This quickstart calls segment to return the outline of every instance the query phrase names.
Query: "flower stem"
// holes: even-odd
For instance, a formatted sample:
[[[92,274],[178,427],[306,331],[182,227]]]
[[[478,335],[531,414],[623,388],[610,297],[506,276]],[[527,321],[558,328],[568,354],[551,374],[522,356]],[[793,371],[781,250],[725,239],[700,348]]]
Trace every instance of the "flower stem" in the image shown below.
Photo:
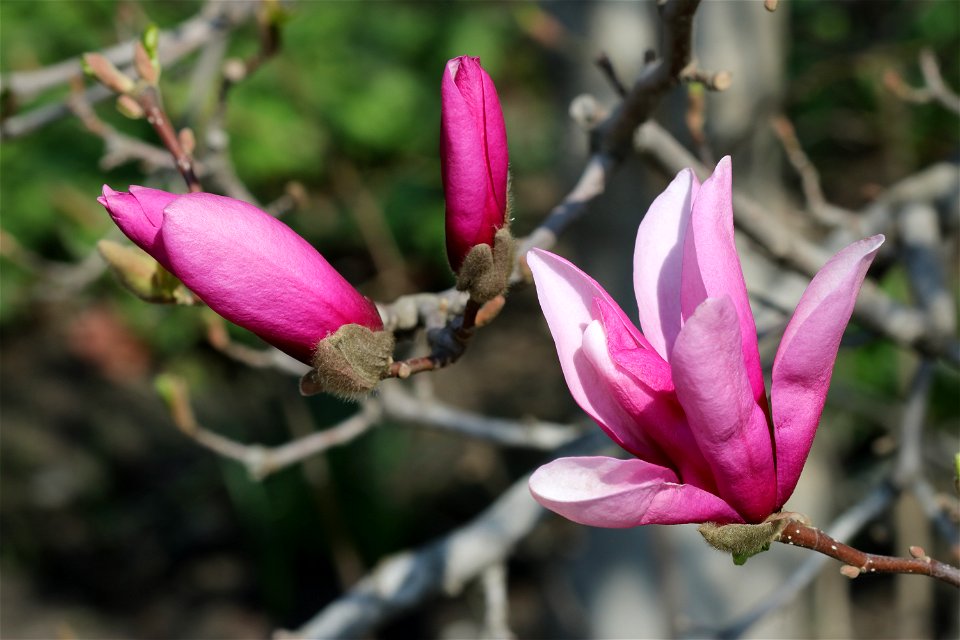
[[[846,564],[841,570],[844,575],[852,578],[862,574],[896,573],[928,575],[960,589],[960,569],[928,557],[920,547],[910,547],[912,558],[906,558],[866,553],[837,541],[825,533],[813,527],[791,519],[777,539],[779,542],[810,549],[842,561]]]
[[[392,363],[386,376],[403,379],[417,373],[442,368],[456,361],[463,353],[477,328],[481,327],[492,321],[503,307],[504,299],[502,295],[482,304],[472,299],[468,300],[461,316],[455,318],[443,327],[428,331],[428,339],[432,347],[431,354]]]
[[[203,190],[194,170],[193,162],[190,156],[183,148],[169,118],[166,114],[162,106],[159,94],[153,86],[147,86],[134,97],[143,109],[148,122],[154,129],[163,144],[173,157],[176,167],[186,182],[190,192],[199,192]]]

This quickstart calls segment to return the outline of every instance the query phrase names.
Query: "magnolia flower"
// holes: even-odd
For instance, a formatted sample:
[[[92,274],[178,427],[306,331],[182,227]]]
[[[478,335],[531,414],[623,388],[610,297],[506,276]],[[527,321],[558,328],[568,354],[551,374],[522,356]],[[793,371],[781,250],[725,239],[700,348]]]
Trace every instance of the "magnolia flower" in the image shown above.
[[[446,202],[446,241],[449,263],[458,273],[467,255],[474,246],[485,244],[493,247],[495,234],[506,222],[508,153],[505,124],[494,83],[475,57],[463,56],[448,61],[441,85],[441,170]]]
[[[690,170],[682,171],[652,205],[639,226],[634,259],[634,280],[642,334],[599,284],[569,262],[546,251],[534,250],[527,256],[545,317],[554,338],[565,379],[575,400],[620,447],[635,457],[624,460],[606,457],[560,458],[538,469],[530,479],[531,494],[544,506],[576,522],[605,527],[690,523],[757,523],[781,509],[795,488],[818,426],[840,340],[865,274],[884,238],[879,235],[851,244],[829,260],[807,287],[783,336],[773,367],[771,397],[768,405],[758,350],[756,329],[734,240],[730,159],[725,157],[702,186]]]
[[[115,191],[105,185],[99,200],[122,231],[188,287],[213,310],[295,358],[309,365],[319,342],[347,324],[356,324],[377,332],[384,328],[375,305],[353,288],[306,240],[275,218],[253,206],[234,199],[206,193],[179,195],[132,185],[129,193]]]

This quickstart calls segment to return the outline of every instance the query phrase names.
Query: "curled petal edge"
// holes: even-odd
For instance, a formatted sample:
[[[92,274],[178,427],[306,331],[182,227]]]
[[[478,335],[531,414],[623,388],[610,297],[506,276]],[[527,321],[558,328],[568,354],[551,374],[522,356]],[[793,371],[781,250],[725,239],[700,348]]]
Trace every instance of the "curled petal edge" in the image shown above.
[[[679,484],[673,471],[636,459],[621,460],[607,457],[570,457],[557,459],[537,469],[531,477],[529,483],[531,494],[543,506],[575,522],[586,525],[611,528],[624,528],[652,524],[677,524],[715,522],[723,524],[742,523],[742,519],[732,507],[718,497],[691,485]]]

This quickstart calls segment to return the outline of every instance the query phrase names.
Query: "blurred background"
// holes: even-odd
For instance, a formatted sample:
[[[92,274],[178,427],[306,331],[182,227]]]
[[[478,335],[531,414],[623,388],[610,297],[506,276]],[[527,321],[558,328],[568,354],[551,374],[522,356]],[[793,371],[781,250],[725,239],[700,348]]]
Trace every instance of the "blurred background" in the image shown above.
[[[207,428],[245,443],[279,444],[336,423],[357,407],[326,396],[302,398],[290,373],[244,366],[209,344],[209,316],[198,308],[149,305],[127,293],[105,269],[94,248],[100,238],[122,239],[96,200],[104,183],[123,191],[131,183],[184,192],[178,173],[107,146],[102,126],[155,145],[152,128],[119,115],[110,99],[37,125],[23,115],[58,107],[94,82],[78,79],[35,92],[17,92],[10,78],[134,38],[151,22],[166,31],[223,9],[201,2],[57,1],[0,3],[3,141],[0,150],[0,419],[0,536],[0,635],[6,638],[263,638],[278,628],[296,628],[389,554],[423,544],[467,522],[550,454],[502,447],[450,433],[387,422],[349,443],[258,482],[236,463],[217,457],[179,433],[153,384],[158,373],[175,373],[188,381],[197,416]],[[528,234],[572,188],[587,155],[586,135],[568,121],[569,101],[587,91],[609,106],[618,98],[592,61],[603,51],[626,81],[641,69],[644,50],[659,46],[655,3],[446,3],[302,2],[285,5],[278,50],[218,102],[224,60],[248,59],[262,49],[254,10],[232,2],[239,18],[163,70],[161,89],[172,121],[195,130],[199,157],[231,165],[234,182],[203,179],[208,189],[270,204],[354,284],[377,301],[453,286],[443,244],[443,202],[438,154],[439,82],[447,58],[476,54],[496,82],[508,128],[513,184],[514,234]],[[917,55],[930,48],[949,87],[960,87],[960,2],[906,0],[885,2],[785,2],[771,15],[757,2],[711,2],[697,12],[695,54],[704,68],[733,70],[732,90],[705,95],[703,141],[684,118],[699,89],[679,87],[656,118],[702,158],[733,153],[736,184],[772,208],[802,204],[802,188],[771,121],[788,122],[819,175],[824,196],[832,204],[858,212],[892,184],[938,162],[958,162],[958,117],[940,105],[907,102],[902,88],[923,85]],[[519,637],[655,637],[703,635],[759,602],[808,552],[778,547],[741,568],[701,544],[691,528],[593,531],[550,516],[521,543],[508,562],[511,630]],[[793,509],[810,512],[821,527],[862,498],[895,459],[900,419],[918,357],[853,325],[842,349],[825,417]],[[467,410],[518,420],[532,418],[588,425],[567,392],[532,289],[512,291],[505,310],[453,367],[426,375],[438,398]],[[792,604],[746,632],[749,637],[957,637],[957,593],[930,580],[884,576],[848,581],[829,563],[823,575]],[[594,275],[632,313],[630,259],[637,222],[668,177],[633,159],[615,175],[607,192],[556,248]],[[926,422],[924,470],[950,515],[958,513],[951,466],[960,424],[957,369],[935,363]],[[481,637],[484,599],[474,585],[458,597],[434,599],[380,628],[377,637]],[[854,544],[867,551],[903,554],[908,544],[921,544],[934,556],[956,564],[957,541],[937,537],[914,507],[900,504],[860,531]],[[957,194],[940,205],[949,290],[957,292]],[[890,255],[872,272],[886,292],[905,303],[913,301],[905,268]],[[258,348],[258,340],[231,326],[232,339]]]

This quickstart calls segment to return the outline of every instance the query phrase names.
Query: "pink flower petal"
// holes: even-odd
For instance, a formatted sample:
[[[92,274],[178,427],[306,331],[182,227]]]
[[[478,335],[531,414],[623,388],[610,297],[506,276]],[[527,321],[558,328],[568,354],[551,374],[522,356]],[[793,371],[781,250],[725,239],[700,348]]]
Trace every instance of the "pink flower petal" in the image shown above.
[[[821,416],[841,338],[852,313],[859,290],[867,271],[884,239],[881,234],[851,244],[831,258],[808,285],[784,334],[773,365],[771,397],[777,456],[778,506],[782,506],[793,492],[810,449]]]
[[[697,194],[685,239],[681,293],[681,304],[684,319],[692,315],[704,299],[730,296],[739,319],[743,358],[755,400],[766,410],[767,404],[762,371],[758,349],[756,328],[739,259],[734,241],[731,162],[728,155],[719,162],[712,176],[703,183]]]
[[[634,430],[642,434],[649,447],[663,452],[663,459],[642,457],[647,461],[670,467],[679,473],[683,483],[694,485],[711,492],[716,492],[716,486],[709,466],[701,453],[675,393],[669,366],[654,350],[637,345],[601,305],[603,328],[595,321],[585,331],[583,348],[589,359],[608,382],[619,404],[633,418]]]
[[[644,334],[663,359],[667,360],[681,326],[680,290],[684,247],[684,235],[688,225],[693,203],[699,188],[699,181],[690,169],[680,172],[665,190],[654,201],[639,225],[634,255],[634,287],[638,304],[640,325]]]
[[[765,414],[755,401],[742,357],[740,327],[735,306],[729,297],[706,299],[685,324],[675,343],[671,362],[676,392],[700,449],[712,469],[719,495],[749,522],[759,522],[773,512],[776,495],[776,485],[772,441]]]
[[[347,323],[360,324],[374,330],[382,329],[382,323],[374,304],[356,291],[312,246],[283,223],[249,204],[216,195],[196,193],[179,197],[163,211],[162,240],[168,252],[172,271],[213,310],[229,320],[252,331],[265,340],[303,362],[310,363],[317,342]]]
[[[179,197],[178,195],[144,187],[132,186],[130,193],[118,192],[104,184],[102,195],[98,200],[106,209],[116,224],[133,242],[160,262],[164,267],[169,269],[165,251],[158,241],[158,236],[162,219],[162,211],[164,207]]]
[[[743,521],[733,508],[718,497],[691,485],[678,484],[672,471],[637,459],[623,460],[604,457],[559,458],[537,469],[529,480],[529,487],[534,498],[545,507],[575,522],[592,526],[620,528],[652,524],[674,524],[710,522],[727,523]]]
[[[533,250],[527,254],[528,264],[533,274],[541,307],[555,342],[561,366],[568,386],[574,399],[618,445],[635,455],[656,459],[662,458],[662,454],[651,448],[636,430],[632,419],[619,403],[608,381],[589,359],[582,349],[586,329],[598,316],[596,301],[601,300],[612,307],[612,314],[621,317],[623,322],[629,324],[624,314],[597,283],[569,262],[547,251]]]
[[[649,421],[668,421],[670,425],[683,418],[679,405],[670,406],[669,398],[660,393],[656,395],[647,387],[633,383],[629,376],[624,374],[611,359],[608,350],[607,339],[601,321],[592,321],[583,333],[582,352],[595,371],[596,378],[602,381],[606,392],[624,414],[623,421],[608,425],[608,433],[623,449],[648,462],[663,466],[672,466],[675,459],[665,452],[653,431],[647,429]]]

